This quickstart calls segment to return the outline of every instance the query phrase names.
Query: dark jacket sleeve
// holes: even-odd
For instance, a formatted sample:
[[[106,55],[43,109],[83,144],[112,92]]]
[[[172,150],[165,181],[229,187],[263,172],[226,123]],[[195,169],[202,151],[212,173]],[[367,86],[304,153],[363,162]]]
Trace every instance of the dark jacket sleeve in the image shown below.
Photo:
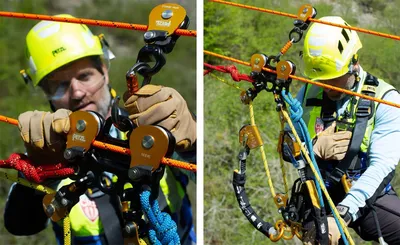
[[[45,213],[42,206],[42,200],[44,196],[44,192],[43,194],[31,188],[15,183],[11,187],[10,192],[8,196],[4,213],[4,224],[6,229],[12,234],[18,236],[32,235],[37,233],[41,231],[46,227],[48,222],[48,218]]]

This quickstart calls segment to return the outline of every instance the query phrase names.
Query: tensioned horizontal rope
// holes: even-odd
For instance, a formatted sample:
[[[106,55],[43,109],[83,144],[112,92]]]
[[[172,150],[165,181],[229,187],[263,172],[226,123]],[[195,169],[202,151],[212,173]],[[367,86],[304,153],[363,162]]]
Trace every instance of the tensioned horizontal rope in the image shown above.
[[[161,161],[162,164],[173,167],[185,169],[194,172],[198,171],[197,170],[197,165],[173,159],[163,157]],[[130,149],[114,145],[99,141],[94,140],[92,143],[93,146],[99,148],[112,151],[118,153],[126,155],[130,155],[131,153]],[[0,115],[0,122],[5,122],[14,125],[18,126],[18,120]]]
[[[400,40],[400,36],[374,31],[362,28],[344,25],[328,22],[313,18],[309,18],[309,21],[323,24],[330,25],[343,28],[365,33],[382,37],[396,40]],[[251,6],[237,3],[230,2],[222,0],[209,0],[210,2],[214,2],[233,6],[263,12],[288,17],[297,19],[299,17],[296,15],[287,13],[268,9]]]
[[[308,83],[324,88],[337,91],[343,93],[345,93],[352,96],[356,96],[362,98],[374,101],[380,103],[395,107],[400,108],[400,105],[395,103],[384,100],[369,96],[358,93],[348,90],[329,85],[320,82],[312,81],[308,79],[302,77],[291,75],[289,75],[290,78],[303,82]],[[204,51],[205,54],[210,55],[237,63],[248,66],[250,66],[250,64],[251,63],[240,60],[222,55],[212,52],[205,50]],[[269,69],[264,67],[263,70],[268,71],[266,72],[276,73],[276,71]]]
[[[22,13],[16,12],[0,11],[0,16],[4,17],[28,19],[41,20],[53,21],[64,22],[82,24],[100,26],[113,28],[117,28],[142,31],[147,31],[148,27],[147,25],[134,24],[130,23],[119,22],[99,20],[92,19],[78,18],[62,17],[36,14]],[[198,32],[194,30],[178,29],[175,32],[175,34],[183,36],[187,36],[196,37]]]

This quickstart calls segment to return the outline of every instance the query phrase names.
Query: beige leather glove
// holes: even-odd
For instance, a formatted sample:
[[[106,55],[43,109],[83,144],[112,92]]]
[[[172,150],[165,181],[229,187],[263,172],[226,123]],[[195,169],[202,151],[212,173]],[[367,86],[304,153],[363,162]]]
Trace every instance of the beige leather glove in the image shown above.
[[[339,244],[339,240],[341,237],[341,235],[335,220],[334,217],[330,216],[327,217],[329,236],[329,244],[332,245],[337,245]]]
[[[170,131],[174,136],[176,140],[176,150],[181,152],[189,150],[196,140],[196,123],[187,106],[187,104],[183,97],[174,89],[150,84],[143,87],[137,92],[131,96],[126,92],[124,96],[125,105],[124,105],[130,116],[129,117],[137,126],[144,125],[158,125],[163,127]]]
[[[29,157],[35,162],[43,164],[50,163],[57,163],[64,160],[63,154],[66,144],[66,135],[70,129],[70,123],[69,116],[71,111],[64,109],[60,109],[53,113],[40,111],[30,111],[23,113],[18,117],[20,133],[23,140]]]
[[[332,216],[328,216],[327,218],[329,237],[329,244],[332,245],[337,245],[339,244],[339,240],[341,237],[341,235],[337,225],[334,217]],[[315,241],[316,233],[315,225],[314,224],[310,229],[305,232],[303,236],[302,241],[304,245],[310,245],[319,244]],[[344,224],[348,225],[348,223],[344,222]]]
[[[315,137],[317,137],[315,142],[313,148],[314,153],[320,158],[324,160],[342,160],[347,152],[351,139],[352,133],[348,131],[343,131],[335,132],[336,122],[333,122],[332,125]]]

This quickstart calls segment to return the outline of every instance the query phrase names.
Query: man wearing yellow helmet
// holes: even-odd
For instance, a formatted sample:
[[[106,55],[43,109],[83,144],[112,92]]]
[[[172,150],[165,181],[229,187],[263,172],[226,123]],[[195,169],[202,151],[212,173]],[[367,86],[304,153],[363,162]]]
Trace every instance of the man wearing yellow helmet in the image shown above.
[[[397,141],[400,136],[400,110],[394,107],[376,103],[357,97],[353,97],[343,93],[307,84],[299,92],[297,98],[301,102],[304,110],[303,117],[313,142],[313,150],[328,190],[340,213],[345,222],[351,227],[365,240],[379,240],[379,224],[384,240],[390,244],[400,243],[400,201],[390,184],[394,174],[395,168],[400,159],[400,152],[397,148]],[[362,45],[356,32],[352,30],[316,23],[309,28],[304,41],[303,57],[304,65],[304,74],[312,80],[397,103],[400,103],[400,95],[394,87],[364,71],[360,65],[357,53]],[[329,238],[332,244],[337,244],[340,237],[339,232],[333,217],[328,216]],[[341,17],[324,17],[320,20],[343,25],[348,25]],[[352,181],[350,190],[345,191],[346,182],[342,181],[344,175]],[[375,211],[378,218],[373,218]]]
[[[26,38],[27,47],[26,51],[29,67],[24,77],[35,86],[39,86],[46,94],[54,113],[37,111],[24,113],[19,116],[19,126],[28,154],[34,163],[57,163],[63,159],[63,145],[65,149],[65,136],[70,127],[69,118],[70,111],[83,110],[95,111],[105,118],[109,117],[115,92],[109,85],[108,63],[114,56],[103,38],[93,35],[86,25],[46,21],[41,21],[31,29]],[[187,106],[186,102],[178,92],[171,88],[152,85],[147,85],[129,98],[125,105],[131,119],[138,125],[158,124],[171,131],[175,138],[177,155],[185,160],[195,161],[196,153],[196,123]],[[80,197],[79,202],[70,211],[71,228],[73,237],[73,244],[123,244],[121,222],[118,212],[119,208],[116,198],[106,195],[98,190],[93,189]],[[5,226],[9,232],[15,235],[32,235],[44,229],[48,220],[42,208],[43,195],[15,183],[10,191],[4,216]],[[162,199],[164,204],[160,206],[171,213],[177,224],[182,244],[194,244],[195,240],[190,203],[185,192],[188,176],[172,169],[167,169],[167,176],[160,182],[164,195]],[[53,227],[59,244],[63,244],[62,226],[53,222]],[[115,127],[109,133],[114,137],[125,137]],[[54,187],[59,188],[69,180],[64,180],[60,183],[56,183]],[[68,15],[60,16],[73,17]]]

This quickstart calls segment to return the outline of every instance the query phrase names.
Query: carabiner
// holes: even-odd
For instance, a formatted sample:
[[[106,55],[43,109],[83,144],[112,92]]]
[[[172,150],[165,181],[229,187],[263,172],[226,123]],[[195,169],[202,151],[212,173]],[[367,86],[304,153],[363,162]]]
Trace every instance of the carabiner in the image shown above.
[[[290,31],[289,36],[289,40],[292,40],[293,43],[297,43],[298,42],[302,39],[303,34],[303,30],[299,27],[295,26],[297,27],[295,27]]]
[[[137,59],[136,63],[142,63],[155,62],[154,66],[152,68],[151,66],[147,64],[148,67],[144,68],[146,69],[137,70],[138,73],[145,77],[150,77],[156,74],[165,65],[166,61],[162,48],[157,45],[151,44],[147,44],[140,50]]]
[[[150,83],[151,79],[152,78],[148,74],[151,68],[146,62],[138,62],[132,66],[128,71],[126,74],[126,79],[129,92],[131,96],[133,94],[139,90],[139,84],[138,82],[137,73],[141,74],[144,78],[142,83],[140,87],[142,87]]]

